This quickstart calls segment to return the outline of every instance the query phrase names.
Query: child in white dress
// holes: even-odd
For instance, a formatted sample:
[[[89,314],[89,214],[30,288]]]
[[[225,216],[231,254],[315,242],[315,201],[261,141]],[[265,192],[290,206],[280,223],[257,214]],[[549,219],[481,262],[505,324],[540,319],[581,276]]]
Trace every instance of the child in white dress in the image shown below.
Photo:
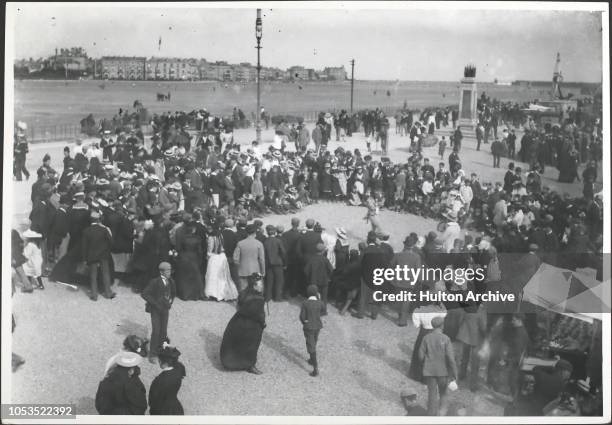
[[[23,252],[24,255],[27,260],[22,266],[25,274],[34,288],[45,289],[41,278],[43,261],[41,248],[39,246],[42,239],[42,235],[29,229],[24,232],[22,236],[25,240],[25,244]]]

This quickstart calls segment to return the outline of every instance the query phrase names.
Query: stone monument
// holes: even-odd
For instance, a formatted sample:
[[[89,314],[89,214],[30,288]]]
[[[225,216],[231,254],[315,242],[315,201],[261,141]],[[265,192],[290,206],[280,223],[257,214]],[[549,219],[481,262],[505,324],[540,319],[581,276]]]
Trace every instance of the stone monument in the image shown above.
[[[461,81],[460,90],[459,116],[458,125],[464,127],[475,129],[478,123],[477,104],[477,92],[475,79],[476,73],[476,69],[474,65],[469,65],[464,68],[464,77]]]

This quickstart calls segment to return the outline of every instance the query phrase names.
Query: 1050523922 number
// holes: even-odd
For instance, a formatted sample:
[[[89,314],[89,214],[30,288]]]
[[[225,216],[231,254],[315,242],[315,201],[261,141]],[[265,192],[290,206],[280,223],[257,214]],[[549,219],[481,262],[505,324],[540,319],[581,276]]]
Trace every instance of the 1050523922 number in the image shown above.
[[[60,418],[65,419],[76,418],[76,410],[75,405],[67,404],[2,404],[1,409],[1,415],[2,419],[26,419],[31,418],[46,419],[56,419]]]

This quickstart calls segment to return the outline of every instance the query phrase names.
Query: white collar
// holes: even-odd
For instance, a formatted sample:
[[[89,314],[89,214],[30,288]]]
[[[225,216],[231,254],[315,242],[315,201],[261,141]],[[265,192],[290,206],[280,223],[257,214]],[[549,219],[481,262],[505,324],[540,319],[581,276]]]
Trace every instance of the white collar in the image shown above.
[[[315,296],[312,296],[308,297],[308,300],[317,300],[319,299]]]

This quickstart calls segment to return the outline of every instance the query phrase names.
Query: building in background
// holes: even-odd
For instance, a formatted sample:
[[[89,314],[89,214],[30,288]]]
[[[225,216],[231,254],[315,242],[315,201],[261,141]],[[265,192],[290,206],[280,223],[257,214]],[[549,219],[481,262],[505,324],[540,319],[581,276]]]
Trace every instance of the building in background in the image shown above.
[[[344,66],[339,67],[325,67],[321,74],[325,76],[325,79],[330,80],[332,80],[343,81],[347,79],[347,73]]]
[[[261,79],[264,80],[273,81],[284,80],[288,79],[289,74],[288,71],[282,70],[278,68],[270,67],[262,67],[261,72]]]
[[[70,72],[82,73],[87,71],[88,63],[88,58],[84,49],[80,47],[73,47],[69,49],[55,49],[55,55],[49,57],[49,65],[51,69],[55,71],[67,69]]]
[[[200,74],[200,78],[203,80],[230,81],[234,81],[236,78],[236,70],[234,65],[231,65],[224,61],[209,62],[202,60],[199,65]]]
[[[45,69],[49,66],[49,61],[42,58],[35,59],[31,58],[28,59],[16,60],[14,64],[14,69],[19,71],[14,74],[20,73],[21,74],[31,74],[43,71]]]
[[[308,70],[305,67],[301,66],[293,66],[288,69],[289,75],[289,79],[292,80],[308,80],[309,78]]]
[[[225,82],[257,82],[257,67],[248,62],[233,64],[223,61],[210,62],[205,59],[158,57],[151,57],[105,56],[100,59],[90,58],[82,47],[73,47],[65,49],[56,49],[54,55],[36,60],[32,58],[15,60],[14,65],[15,75],[21,78],[95,78],[125,80],[189,81],[206,80]],[[274,67],[261,67],[260,78],[264,81],[329,81],[334,80],[343,81],[347,79],[347,73],[344,67],[327,67],[320,71],[297,65],[285,70]]]
[[[239,64],[239,65],[234,67],[234,77],[236,81],[245,82],[249,82],[256,81],[257,77],[257,69],[248,62],[244,62]]]
[[[188,81],[199,80],[200,78],[200,68],[197,60],[192,58],[185,59],[179,58],[160,58],[152,57],[146,61],[146,80]]]
[[[146,67],[146,57],[130,57],[108,56],[102,58],[100,62],[102,67],[102,78],[106,79],[129,80],[146,80],[146,75],[145,69]]]

